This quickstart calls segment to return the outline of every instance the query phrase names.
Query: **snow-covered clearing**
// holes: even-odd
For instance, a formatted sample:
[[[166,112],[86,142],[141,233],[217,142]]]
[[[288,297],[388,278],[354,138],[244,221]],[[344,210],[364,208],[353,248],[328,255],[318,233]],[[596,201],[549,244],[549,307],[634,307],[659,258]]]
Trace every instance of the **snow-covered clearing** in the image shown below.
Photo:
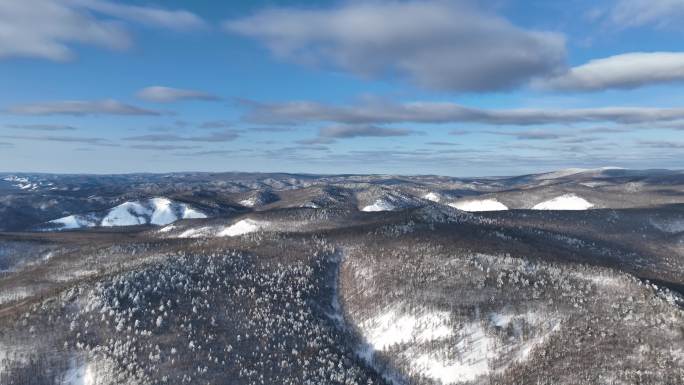
[[[463,319],[453,318],[450,312],[425,308],[412,308],[408,311],[398,303],[356,324],[365,343],[357,354],[371,365],[376,365],[375,357],[378,352],[386,352],[398,365],[397,370],[412,377],[424,376],[444,385],[475,381],[482,376],[495,371],[505,370],[511,364],[529,359],[531,352],[543,343],[560,328],[560,317],[540,310],[516,312],[506,307],[483,318]],[[390,382],[401,383],[399,373],[386,372],[385,376]]]
[[[9,176],[2,179],[5,181],[12,183],[14,187],[16,187],[22,190],[29,190],[33,191],[40,187],[40,183],[34,183],[25,177]]]
[[[0,293],[0,305],[15,301],[19,301],[29,297],[33,295],[34,291],[27,287],[16,287],[12,288],[3,289]]]
[[[361,209],[361,211],[368,212],[391,211],[397,209],[394,205],[387,201],[382,199],[379,199],[376,201],[371,205],[366,206]]]
[[[138,202],[126,202],[111,209],[108,213],[102,220],[100,225],[104,227],[125,226],[139,225],[147,223],[148,219],[144,216],[148,216],[152,213],[148,209]]]
[[[96,226],[96,222],[84,216],[71,215],[65,217],[50,221],[50,223],[61,225],[61,229],[75,229],[87,227],[91,227]]]
[[[73,360],[70,367],[66,373],[64,377],[63,385],[96,385],[96,380],[94,370],[91,364],[87,363],[78,362],[77,360]]]
[[[251,207],[249,208],[256,206],[257,202],[256,198],[254,197],[239,201],[239,204],[246,207]]]
[[[399,355],[408,363],[410,373],[423,375],[444,384],[452,384],[473,380],[489,371],[489,359],[494,343],[478,321],[460,327],[452,325],[449,313],[443,311],[423,309],[409,313],[402,312],[398,307],[394,307],[375,317],[370,318],[359,325],[362,335],[367,343],[360,352],[360,356],[372,364],[374,353],[388,351],[401,344],[408,344]],[[455,346],[459,359],[455,359],[444,342],[455,337],[459,340]],[[430,343],[429,353],[419,347]]]
[[[532,207],[533,210],[586,210],[593,207],[595,205],[578,196],[574,194],[566,194],[543,202],[542,202]]]
[[[217,236],[221,237],[224,236],[230,236],[228,237],[238,236],[258,231],[264,227],[264,223],[260,222],[250,219],[243,219],[230,226],[229,226],[217,233]]]
[[[205,227],[193,228],[188,229],[184,231],[177,236],[179,238],[201,238],[210,236],[215,229],[206,225]]]
[[[441,198],[442,197],[438,194],[434,192],[429,192],[423,196],[423,200],[424,199],[435,202],[440,202]]]
[[[501,203],[495,199],[485,199],[483,200],[473,200],[461,201],[448,204],[450,206],[463,211],[474,212],[497,211],[501,211],[508,210],[508,207]]]
[[[455,348],[461,353],[459,360],[450,360],[442,358],[436,354],[423,354],[415,358],[416,371],[424,375],[443,384],[453,384],[471,381],[489,372],[489,360],[494,352],[495,340],[487,335],[486,332],[479,323],[471,323],[466,325],[460,330],[458,335],[460,339]]]
[[[365,339],[372,348],[377,351],[383,351],[395,344],[417,340],[423,342],[427,342],[447,337],[451,335],[452,331],[448,326],[449,316],[447,312],[426,312],[419,315],[403,314],[396,309],[389,309],[385,313],[361,323],[360,327],[363,331]]]

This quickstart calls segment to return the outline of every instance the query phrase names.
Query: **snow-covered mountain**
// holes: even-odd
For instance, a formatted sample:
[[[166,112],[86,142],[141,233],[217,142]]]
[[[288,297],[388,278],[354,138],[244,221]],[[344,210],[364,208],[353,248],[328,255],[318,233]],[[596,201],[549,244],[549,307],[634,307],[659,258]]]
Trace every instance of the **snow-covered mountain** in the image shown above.
[[[684,172],[602,169],[585,171],[573,169],[546,175],[542,181],[531,175],[463,179],[434,176],[326,176],[215,174],[83,176],[0,174],[0,384],[30,385],[37,384],[222,384],[422,384],[438,385],[599,384],[684,385],[684,311]],[[82,229],[77,231],[33,231],[29,230]]]
[[[184,203],[178,202],[165,198],[158,197],[140,201],[131,201],[125,202],[104,212],[80,214],[71,215],[53,220],[48,222],[48,227],[60,229],[75,229],[89,227],[109,227],[143,225],[149,224],[154,225],[166,225],[181,219],[190,219],[207,218],[206,214]]]

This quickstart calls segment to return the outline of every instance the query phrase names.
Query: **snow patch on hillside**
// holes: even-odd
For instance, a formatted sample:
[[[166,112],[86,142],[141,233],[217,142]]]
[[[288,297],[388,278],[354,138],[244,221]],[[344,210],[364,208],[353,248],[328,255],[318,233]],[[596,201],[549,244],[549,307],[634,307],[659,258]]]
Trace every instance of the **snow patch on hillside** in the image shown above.
[[[100,225],[104,227],[123,226],[129,226],[145,224],[149,221],[145,216],[150,216],[151,211],[138,202],[126,202],[111,209],[108,213],[102,220]]]
[[[71,367],[69,369],[65,374],[63,384],[66,385],[96,385],[96,380],[94,371],[91,364],[85,363],[81,363],[73,362]]]
[[[416,358],[415,362],[416,368],[420,373],[443,384],[454,384],[464,382],[472,381],[489,372],[489,360],[494,352],[495,344],[495,340],[487,335],[486,332],[480,324],[476,322],[465,325],[458,333],[459,341],[454,347],[460,352],[460,360],[446,360],[436,355],[424,354]]]
[[[213,225],[198,227],[184,227],[178,226],[168,230],[164,228],[158,232],[169,233],[174,232],[167,236],[171,238],[202,238],[225,237],[234,237],[256,232],[262,230],[266,229],[272,226],[271,222],[263,221],[259,221],[247,218],[238,221],[230,225]]]
[[[489,372],[489,361],[495,353],[495,340],[487,335],[486,331],[479,322],[468,323],[459,328],[454,328],[451,324],[451,318],[448,312],[423,309],[413,314],[403,313],[397,308],[390,309],[361,323],[359,328],[367,344],[360,352],[360,356],[373,365],[374,353],[391,351],[401,344],[406,344],[399,354],[408,366],[407,370],[412,373],[417,373],[443,384],[453,384],[471,381]],[[453,347],[449,347],[445,342],[454,339],[458,341]],[[429,354],[420,346],[430,345]],[[457,351],[457,359],[453,356],[453,351]]]
[[[0,306],[10,302],[19,301],[29,297],[34,294],[34,289],[27,287],[15,287],[11,288],[5,288],[0,294]]]
[[[426,312],[420,315],[402,314],[396,309],[391,309],[382,314],[363,322],[360,327],[369,345],[376,351],[384,351],[396,344],[417,340],[423,342],[427,342],[448,337],[453,332],[447,325],[449,318],[448,312]]]
[[[517,310],[505,307],[486,316],[465,319],[446,311],[436,309],[412,307],[409,311],[400,302],[374,314],[365,314],[365,319],[356,324],[365,343],[358,350],[359,357],[383,372],[384,377],[393,383],[404,383],[403,375],[427,377],[440,385],[470,383],[492,372],[500,372],[517,362],[529,360],[535,350],[546,342],[550,336],[560,330],[561,315],[540,309]],[[391,370],[387,369],[384,363],[388,356],[397,365]],[[378,353],[387,353],[380,360],[376,361]]]
[[[12,183],[13,186],[18,188],[22,190],[27,190],[34,191],[40,187],[40,183],[35,183],[25,177],[10,176],[2,179],[5,181]]]
[[[172,231],[176,229],[176,226],[174,225],[169,225],[162,228],[163,229],[158,230],[158,233],[167,233]]]
[[[448,204],[450,206],[463,211],[474,212],[497,211],[503,211],[508,210],[508,207],[503,204],[495,199],[485,199],[483,200],[475,200],[461,201]]]
[[[49,222],[51,223],[62,226],[61,229],[76,229],[86,227],[91,227],[96,226],[96,222],[84,216],[71,215],[66,217],[65,217],[51,221]]]
[[[531,209],[536,210],[585,210],[589,209],[595,205],[578,196],[574,194],[566,194],[540,203],[536,205]]]
[[[433,192],[429,192],[423,196],[423,200],[424,199],[435,202],[440,202],[441,198],[442,197],[438,194]]]
[[[256,198],[254,197],[239,201],[239,204],[243,206],[252,208],[252,207],[256,206],[257,202]]]
[[[196,228],[192,228],[184,231],[176,237],[180,238],[198,238],[209,237],[214,229],[211,227],[206,226],[204,227]]]
[[[255,232],[260,230],[265,225],[261,222],[258,222],[251,219],[244,219],[228,227],[227,227],[218,233],[217,236],[221,237],[226,236],[233,237]]]
[[[395,206],[391,203],[387,201],[382,199],[378,199],[376,202],[371,205],[366,206],[361,209],[361,211],[368,212],[391,211],[396,209],[396,206]]]

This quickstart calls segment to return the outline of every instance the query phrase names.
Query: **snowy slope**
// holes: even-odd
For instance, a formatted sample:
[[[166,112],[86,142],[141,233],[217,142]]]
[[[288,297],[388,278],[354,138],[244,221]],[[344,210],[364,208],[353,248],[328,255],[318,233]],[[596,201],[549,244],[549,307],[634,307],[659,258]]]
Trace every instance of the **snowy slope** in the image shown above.
[[[424,199],[435,202],[440,202],[441,198],[442,197],[438,194],[434,192],[429,192],[423,196],[423,200]]]
[[[382,199],[377,199],[373,204],[365,206],[360,210],[366,212],[391,211],[397,209],[394,205],[386,200]]]
[[[74,229],[86,227],[92,227],[97,225],[97,222],[95,222],[95,219],[90,218],[86,215],[72,215],[54,220],[49,222],[51,223],[60,226],[61,229]]]
[[[449,206],[453,207],[460,210],[471,212],[496,211],[501,211],[508,210],[508,207],[494,199],[485,199],[483,200],[475,200],[461,201],[449,204]]]
[[[595,205],[578,196],[573,194],[566,194],[540,203],[534,206],[532,209],[537,210],[585,210],[589,209]]]
[[[224,229],[217,234],[217,236],[230,236],[230,237],[242,235],[258,231],[262,228],[262,224],[256,221],[250,219],[246,219],[239,221]]]
[[[238,202],[241,206],[252,208],[263,206],[278,201],[280,198],[276,194],[269,190],[263,191],[254,191],[248,196]]]
[[[253,207],[257,205],[257,202],[256,198],[252,197],[244,200],[239,201],[239,204],[246,207]]]
[[[51,227],[59,229],[74,229],[99,226],[108,227],[129,226],[150,224],[155,225],[166,225],[181,219],[207,218],[205,214],[184,203],[177,202],[164,198],[153,198],[146,200],[125,202],[103,213],[92,213],[77,215],[72,215],[47,222]]]
[[[170,237],[175,238],[201,238],[224,237],[234,237],[259,231],[261,230],[270,228],[271,224],[266,221],[259,221],[248,218],[246,218],[227,226],[225,225],[219,225],[196,227],[191,227],[174,234],[171,234]],[[170,233],[178,229],[174,225],[170,225],[159,230],[159,233]]]

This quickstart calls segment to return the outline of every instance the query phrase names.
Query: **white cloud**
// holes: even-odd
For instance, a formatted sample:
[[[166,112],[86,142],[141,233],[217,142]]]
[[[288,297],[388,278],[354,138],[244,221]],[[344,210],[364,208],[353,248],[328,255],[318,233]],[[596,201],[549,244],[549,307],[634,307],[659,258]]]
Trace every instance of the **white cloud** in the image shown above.
[[[107,1],[95,0],[27,0],[23,1],[4,0],[0,2],[0,58],[13,57],[30,57],[61,61],[73,58],[72,44],[87,44],[117,50],[126,49],[131,43],[131,39],[126,29],[128,23],[176,29],[195,28],[205,24],[200,18],[186,11],[165,10],[156,8],[122,5]]]
[[[4,126],[12,129],[24,130],[43,131],[67,131],[76,130],[76,127],[68,125],[52,124],[11,124]]]
[[[460,2],[436,1],[374,2],[352,2],[338,8],[313,10],[278,8],[262,11],[250,17],[224,22],[224,28],[228,31],[260,40],[278,57],[306,64],[329,66],[342,69],[364,77],[399,76],[428,88],[456,91],[479,91],[505,89],[525,83],[533,77],[551,73],[563,66],[565,55],[564,37],[556,33],[527,30],[514,26],[505,19],[473,9]]]
[[[682,20],[684,20],[684,1],[680,0],[618,0],[613,8],[609,11],[608,16],[611,22],[619,26],[624,28],[650,25],[658,27],[682,27]]]
[[[123,139],[129,141],[150,142],[225,142],[232,141],[238,138],[239,136],[238,132],[230,130],[221,131],[197,136],[182,136],[174,134],[152,134],[130,137],[125,138]]]
[[[88,10],[124,20],[133,22],[148,26],[158,27],[176,30],[186,30],[202,28],[206,26],[205,21],[198,16],[186,10],[169,10],[156,7],[119,4],[114,2],[101,0],[68,0],[69,3],[88,9]]]
[[[521,109],[490,109],[472,108],[449,102],[413,102],[407,103],[371,102],[342,106],[303,101],[268,104],[252,102],[246,104],[248,111],[244,119],[252,122],[276,124],[297,124],[311,122],[332,122],[344,124],[428,123],[477,123],[503,125],[527,125],[562,124],[592,122],[639,123],[670,122],[684,119],[684,108],[618,107],[604,107],[565,109],[559,108],[537,109],[533,108]]]
[[[6,112],[19,115],[72,115],[76,116],[89,115],[160,115],[160,112],[141,108],[110,99],[95,101],[69,100],[63,101],[56,101],[37,103],[18,105],[7,108]]]
[[[154,102],[165,103],[173,102],[183,100],[194,100],[215,101],[221,99],[218,97],[205,92],[194,90],[182,89],[160,86],[151,86],[138,91],[137,96],[141,99]]]
[[[536,82],[539,87],[561,90],[573,90],[598,91],[610,88],[634,88],[647,85],[679,81],[684,81],[684,53],[674,52],[661,52],[643,53],[639,52],[613,56],[606,58],[593,60],[585,64],[572,68],[567,72],[558,76]]]
[[[334,143],[338,139],[346,139],[362,137],[390,137],[407,136],[418,133],[416,131],[400,128],[390,128],[380,127],[368,124],[341,124],[332,126],[322,127],[319,131],[318,136],[314,138],[301,140],[297,141],[298,144],[305,145],[313,145]]]
[[[320,137],[327,138],[344,138],[367,137],[386,137],[407,136],[415,133],[412,130],[395,128],[387,128],[370,125],[335,125],[321,128],[319,133]]]

